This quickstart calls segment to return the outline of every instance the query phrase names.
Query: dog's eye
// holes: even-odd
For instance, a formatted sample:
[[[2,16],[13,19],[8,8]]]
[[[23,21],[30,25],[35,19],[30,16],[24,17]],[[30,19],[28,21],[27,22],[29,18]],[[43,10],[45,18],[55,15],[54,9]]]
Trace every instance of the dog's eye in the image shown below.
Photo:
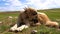
[[[37,15],[37,12],[33,12],[32,15]]]

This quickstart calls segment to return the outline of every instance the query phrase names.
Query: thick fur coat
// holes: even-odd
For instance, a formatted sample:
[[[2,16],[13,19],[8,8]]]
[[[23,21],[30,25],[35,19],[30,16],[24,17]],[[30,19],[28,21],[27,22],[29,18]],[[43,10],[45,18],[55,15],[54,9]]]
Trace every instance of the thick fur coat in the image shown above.
[[[23,13],[22,11],[18,17],[17,24],[16,23],[13,27],[12,26],[10,30],[15,31],[15,30],[20,31],[21,31],[25,28],[28,28],[30,26],[42,25],[43,24],[49,26],[56,26],[56,28],[59,24],[56,22],[52,22],[45,13],[43,13],[37,12],[37,10],[30,8],[26,8],[24,9],[25,11]]]

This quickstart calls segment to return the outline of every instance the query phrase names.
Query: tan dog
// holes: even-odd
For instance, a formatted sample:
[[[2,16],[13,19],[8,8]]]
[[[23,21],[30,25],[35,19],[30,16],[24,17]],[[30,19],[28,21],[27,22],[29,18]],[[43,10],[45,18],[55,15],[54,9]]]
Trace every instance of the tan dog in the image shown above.
[[[23,13],[22,11],[18,17],[17,25],[16,23],[12,28],[11,26],[10,30],[15,31],[22,31],[24,29],[29,27],[30,26],[34,26],[39,24],[39,25],[41,24],[37,22],[39,22],[38,19],[37,11],[34,9],[30,8],[26,8],[24,9],[25,11]]]
[[[25,8],[24,10],[26,11],[22,12],[21,12],[18,18],[17,24],[15,24],[12,28],[11,26],[10,30],[15,31],[22,31],[24,29],[29,27],[29,26],[42,25],[43,24],[49,26],[56,26],[56,28],[59,24],[56,22],[52,22],[45,13],[43,13],[37,12],[37,10],[30,8]]]

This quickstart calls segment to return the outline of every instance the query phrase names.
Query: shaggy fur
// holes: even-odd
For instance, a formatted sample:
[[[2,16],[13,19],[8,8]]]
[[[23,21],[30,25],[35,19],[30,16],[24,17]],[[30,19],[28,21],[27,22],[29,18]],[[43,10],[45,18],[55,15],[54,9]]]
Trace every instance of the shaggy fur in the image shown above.
[[[15,30],[20,31],[22,31],[25,27],[28,28],[30,26],[40,25],[43,24],[49,26],[56,26],[56,28],[59,24],[56,22],[52,22],[45,13],[41,13],[36,11],[35,9],[30,8],[26,8],[24,9],[25,11],[23,13],[22,11],[18,17],[17,25],[16,23],[13,27],[12,26],[10,30],[15,31]]]
[[[20,31],[22,31],[24,28],[25,27],[27,26],[28,29],[29,26],[34,26],[39,24],[39,25],[41,24],[37,22],[39,22],[38,19],[37,11],[31,8],[26,8],[24,9],[25,11],[23,13],[22,11],[18,17],[18,19],[17,24],[10,28],[10,30],[15,31],[15,30]],[[25,25],[26,25],[26,26],[25,26]]]

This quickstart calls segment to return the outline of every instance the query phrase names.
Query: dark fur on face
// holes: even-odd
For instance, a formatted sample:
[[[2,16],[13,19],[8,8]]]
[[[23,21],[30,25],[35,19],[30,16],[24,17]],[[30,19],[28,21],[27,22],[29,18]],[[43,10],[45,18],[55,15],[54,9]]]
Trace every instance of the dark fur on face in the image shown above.
[[[33,16],[38,14],[37,13],[36,11],[32,11],[31,13]]]
[[[38,20],[37,16],[30,21],[34,22],[35,25],[38,21]]]

